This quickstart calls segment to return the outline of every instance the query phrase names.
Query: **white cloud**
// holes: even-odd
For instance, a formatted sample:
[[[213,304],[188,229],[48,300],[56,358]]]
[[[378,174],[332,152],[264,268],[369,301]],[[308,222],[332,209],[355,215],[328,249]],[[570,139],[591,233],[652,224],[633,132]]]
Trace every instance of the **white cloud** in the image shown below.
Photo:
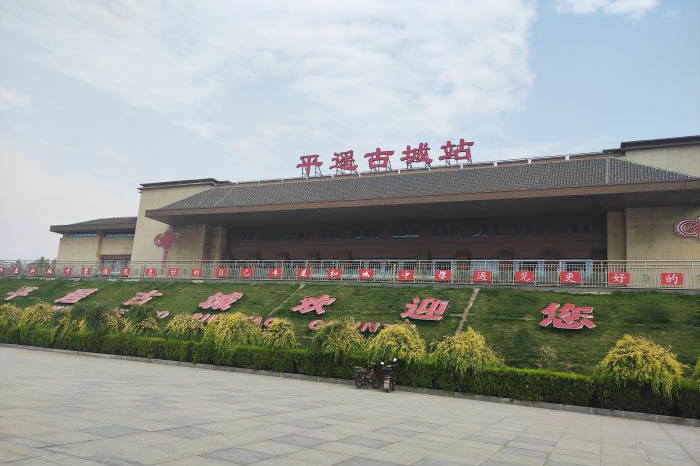
[[[520,107],[533,81],[528,65],[528,36],[535,9],[530,0],[485,1],[449,1],[429,5],[421,1],[396,3],[367,0],[348,2],[321,2],[314,0],[291,2],[255,1],[245,2],[192,1],[188,2],[9,2],[4,4],[3,33],[28,46],[31,58],[94,87],[125,99],[133,105],[163,113],[177,125],[216,141],[269,139],[268,127],[287,127],[295,134],[322,134],[337,138],[340,132],[359,138],[366,136],[391,141],[403,135],[439,134],[443,137],[459,136],[466,126],[484,117]],[[251,127],[236,127],[230,115],[250,116]]]
[[[588,14],[596,13],[602,10],[605,14],[618,15],[622,15],[637,19],[646,13],[652,11],[656,6],[659,0],[556,0],[556,5],[557,11],[561,13]]]
[[[60,235],[48,231],[50,224],[65,224],[97,218],[135,215],[138,207],[137,191],[131,187],[126,193],[113,177],[88,176],[80,172],[57,172],[54,168],[48,167],[36,157],[13,148],[4,141],[0,141],[0,161],[5,179],[21,181],[3,183],[0,187],[0,217],[3,225],[0,246],[0,259],[33,259],[42,255],[52,258],[56,256]]]
[[[15,107],[28,108],[31,104],[31,98],[28,96],[17,91],[5,88],[0,88],[0,109],[5,108]]]

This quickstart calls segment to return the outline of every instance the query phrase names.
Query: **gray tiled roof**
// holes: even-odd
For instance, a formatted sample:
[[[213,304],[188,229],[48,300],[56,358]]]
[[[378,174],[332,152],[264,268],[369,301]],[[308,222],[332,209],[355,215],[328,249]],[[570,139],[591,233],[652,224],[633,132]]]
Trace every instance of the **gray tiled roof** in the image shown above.
[[[166,206],[159,210],[233,207],[373,199],[413,196],[478,193],[627,184],[691,180],[696,179],[690,176],[643,165],[616,158],[588,158],[532,163],[493,165],[442,170],[392,172],[379,176],[324,178],[316,180],[237,185],[212,188]]]
[[[97,219],[85,221],[63,226],[103,226],[127,224],[131,224],[136,225],[137,217],[114,217],[108,218]]]

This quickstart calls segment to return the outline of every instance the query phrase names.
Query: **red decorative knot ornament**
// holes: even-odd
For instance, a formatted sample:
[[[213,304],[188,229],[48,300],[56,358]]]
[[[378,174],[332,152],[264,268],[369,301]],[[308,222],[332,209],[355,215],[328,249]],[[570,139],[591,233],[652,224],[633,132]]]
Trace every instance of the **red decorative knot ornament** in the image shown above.
[[[180,233],[175,232],[174,228],[171,226],[166,231],[155,236],[154,240],[154,244],[158,247],[163,248],[163,262],[167,261],[168,257],[169,250],[173,247],[180,243],[182,236]]]

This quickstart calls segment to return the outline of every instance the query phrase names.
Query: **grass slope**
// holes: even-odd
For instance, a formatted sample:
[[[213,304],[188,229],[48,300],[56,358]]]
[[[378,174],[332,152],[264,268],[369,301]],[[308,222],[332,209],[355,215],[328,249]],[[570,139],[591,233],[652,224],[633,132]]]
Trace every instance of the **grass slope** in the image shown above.
[[[537,351],[543,343],[554,347],[558,354],[551,364],[550,368],[581,373],[590,373],[615,341],[626,333],[645,336],[664,346],[670,346],[681,362],[693,367],[700,354],[700,296],[652,292],[618,292],[610,294],[576,294],[556,292],[482,289],[467,318],[467,324],[484,334],[490,345],[504,357],[509,365],[520,367],[532,367],[545,366],[545,362]],[[571,331],[539,327],[540,311],[550,302],[566,303],[571,302],[578,306],[592,306],[596,329]]]
[[[692,366],[700,353],[700,297],[673,293],[631,292],[607,294],[578,294],[543,291],[525,291],[483,288],[470,312],[466,323],[484,334],[489,342],[505,359],[508,364],[518,367],[548,367],[582,373],[590,373],[596,364],[617,339],[626,333],[646,336],[663,345],[670,346],[682,362]],[[472,292],[466,288],[446,288],[426,286],[368,286],[327,284],[309,284],[300,288],[298,284],[264,283],[260,284],[123,281],[96,281],[1,279],[0,296],[21,286],[40,286],[31,296],[12,300],[21,307],[40,301],[52,302],[75,288],[96,287],[100,290],[83,301],[116,307],[139,291],[158,289],[164,295],[151,301],[158,309],[169,310],[171,314],[196,312],[198,303],[217,291],[225,292],[240,291],[244,293],[243,299],[232,306],[231,311],[239,311],[249,315],[273,316],[289,318],[294,324],[300,343],[307,347],[313,334],[307,327],[308,323],[317,318],[329,320],[350,317],[363,322],[397,323],[404,304],[414,297],[435,297],[451,301],[442,322],[416,322],[421,334],[428,344],[455,331]],[[594,330],[566,331],[539,327],[540,310],[550,302],[571,303],[581,306],[593,306],[597,326]],[[294,313],[290,310],[306,295],[315,295],[328,294],[338,299],[323,315]],[[557,349],[557,356],[547,364],[537,351],[545,343]]]

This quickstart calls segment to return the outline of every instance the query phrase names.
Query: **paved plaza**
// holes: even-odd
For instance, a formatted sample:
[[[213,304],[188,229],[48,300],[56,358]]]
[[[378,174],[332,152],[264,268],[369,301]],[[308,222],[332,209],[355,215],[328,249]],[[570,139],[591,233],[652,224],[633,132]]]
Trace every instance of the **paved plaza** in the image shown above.
[[[366,466],[413,465],[420,466],[542,464],[619,465],[665,464],[670,465],[698,464],[700,460],[700,428],[401,392],[389,394],[347,386],[263,376],[2,347],[0,353],[0,463],[14,465],[171,465],[327,465]]]

